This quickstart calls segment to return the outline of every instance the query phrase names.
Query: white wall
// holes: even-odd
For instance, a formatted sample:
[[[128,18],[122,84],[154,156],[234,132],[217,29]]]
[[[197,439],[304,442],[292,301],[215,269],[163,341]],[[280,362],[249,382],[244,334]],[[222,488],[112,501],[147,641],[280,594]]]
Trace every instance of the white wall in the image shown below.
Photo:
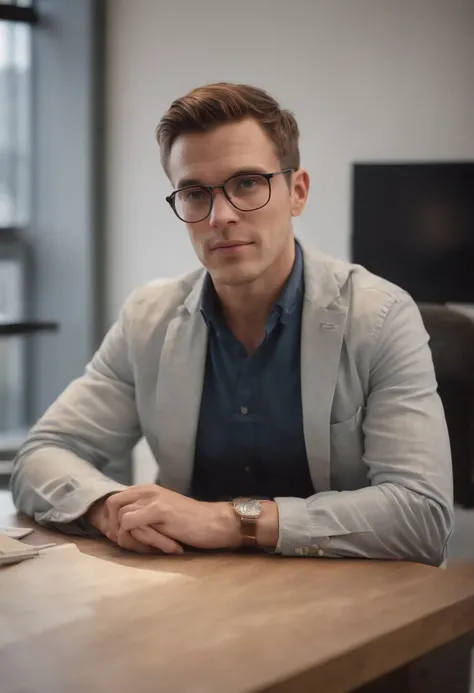
[[[107,313],[110,322],[133,287],[157,276],[172,276],[197,266],[184,229],[163,200],[170,190],[168,181],[160,169],[158,149],[154,141],[154,128],[173,99],[201,83],[222,80],[247,82],[266,88],[297,116],[301,131],[302,165],[309,169],[312,179],[311,199],[297,229],[300,237],[339,257],[348,258],[351,163],[356,160],[445,160],[474,158],[474,4],[473,0],[173,0],[108,0],[107,93],[108,102],[107,183],[108,196]]]
[[[265,87],[295,113],[300,124],[302,161],[312,175],[311,197],[299,233],[329,253],[347,258],[350,214],[350,165],[353,160],[474,158],[474,0],[205,0],[108,0],[108,267],[108,318],[114,318],[123,300],[134,286],[156,276],[171,276],[196,266],[185,231],[163,200],[170,187],[160,167],[154,130],[162,113],[173,99],[198,84],[217,80],[244,81]]]

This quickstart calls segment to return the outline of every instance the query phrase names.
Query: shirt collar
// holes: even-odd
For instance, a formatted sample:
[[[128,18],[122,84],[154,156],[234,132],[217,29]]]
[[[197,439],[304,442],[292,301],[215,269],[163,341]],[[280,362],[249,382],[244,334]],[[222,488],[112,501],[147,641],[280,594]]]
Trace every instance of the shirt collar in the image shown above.
[[[204,282],[201,295],[200,308],[202,314],[205,321],[208,326],[212,325],[217,331],[222,320],[219,304],[214,286],[210,274],[207,272]]]
[[[295,240],[295,261],[291,272],[279,298],[275,303],[275,307],[279,312],[281,322],[285,323],[289,318],[296,308],[300,306],[303,293],[304,279],[303,255],[300,245]]]

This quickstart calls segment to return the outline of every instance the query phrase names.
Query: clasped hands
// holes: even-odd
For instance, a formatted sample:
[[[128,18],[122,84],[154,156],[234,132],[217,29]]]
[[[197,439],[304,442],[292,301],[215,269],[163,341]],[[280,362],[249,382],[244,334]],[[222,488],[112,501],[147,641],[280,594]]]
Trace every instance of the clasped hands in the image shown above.
[[[87,521],[108,538],[123,548],[142,553],[150,553],[183,554],[183,545],[201,549],[238,548],[241,544],[240,521],[230,504],[226,502],[201,502],[153,484],[133,486],[96,502],[89,510],[86,516]],[[257,533],[261,538],[260,545],[269,547],[275,546],[278,539],[278,513],[276,504],[270,501],[265,503]]]

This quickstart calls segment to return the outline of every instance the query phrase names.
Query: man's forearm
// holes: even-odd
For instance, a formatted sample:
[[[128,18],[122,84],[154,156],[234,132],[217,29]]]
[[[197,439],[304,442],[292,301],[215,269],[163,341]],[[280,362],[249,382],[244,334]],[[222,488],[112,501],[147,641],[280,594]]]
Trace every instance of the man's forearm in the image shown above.
[[[453,526],[452,507],[393,483],[387,483],[352,491],[320,493],[307,499],[287,498],[277,498],[280,520],[280,535],[277,550],[286,556],[296,555],[406,560],[438,565],[444,560],[445,547]]]
[[[57,526],[61,529],[75,533],[85,533],[80,523],[75,526],[75,521],[82,517],[93,503],[102,497],[127,487],[108,478],[89,463],[68,450],[53,446],[45,446],[19,457],[15,462],[11,483],[12,494],[17,509],[36,519],[40,523]]]

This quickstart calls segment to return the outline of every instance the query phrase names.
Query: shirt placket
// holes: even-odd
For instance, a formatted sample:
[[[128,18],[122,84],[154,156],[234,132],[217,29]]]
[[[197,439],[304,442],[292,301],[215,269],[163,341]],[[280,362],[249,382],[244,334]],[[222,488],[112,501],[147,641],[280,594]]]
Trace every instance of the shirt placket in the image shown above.
[[[251,373],[252,357],[248,358],[243,346],[239,344],[239,355],[242,360],[235,394],[234,409],[234,437],[238,451],[236,462],[238,466],[238,474],[242,480],[242,488],[247,489],[247,495],[252,495],[255,487],[255,470],[254,465],[255,451],[254,421],[256,413],[253,409],[255,397],[253,397],[255,384]]]

